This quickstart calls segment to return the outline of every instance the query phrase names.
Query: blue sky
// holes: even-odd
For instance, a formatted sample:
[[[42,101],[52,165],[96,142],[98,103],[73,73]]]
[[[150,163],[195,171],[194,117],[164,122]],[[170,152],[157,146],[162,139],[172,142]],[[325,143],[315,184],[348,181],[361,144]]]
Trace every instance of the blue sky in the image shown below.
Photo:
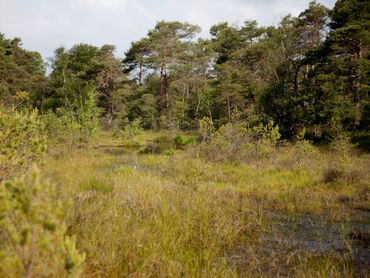
[[[51,57],[55,48],[62,46],[69,48],[74,44],[82,42],[100,46],[107,43],[117,45],[116,55],[122,57],[125,50],[129,47],[131,42],[145,36],[148,30],[153,27],[158,20],[176,20],[199,24],[202,28],[201,36],[207,36],[210,26],[218,22],[227,21],[236,24],[242,24],[245,20],[256,19],[260,25],[268,25],[277,24],[280,18],[289,13],[296,16],[307,7],[310,0],[179,0],[54,0],[0,0],[0,32],[5,34],[6,38],[20,37],[26,49],[39,51],[46,58]],[[334,7],[335,0],[319,0],[319,2],[330,8]]]

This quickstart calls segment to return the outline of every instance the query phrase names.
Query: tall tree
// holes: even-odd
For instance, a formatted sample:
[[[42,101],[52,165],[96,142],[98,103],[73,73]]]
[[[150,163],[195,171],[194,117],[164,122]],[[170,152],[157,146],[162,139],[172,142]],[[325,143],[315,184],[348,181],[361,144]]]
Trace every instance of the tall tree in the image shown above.
[[[147,37],[131,44],[131,48],[125,53],[124,66],[127,72],[136,79],[139,85],[141,84],[145,75],[153,82],[153,74],[158,76],[158,90],[155,91],[158,109],[162,114],[168,118],[171,108],[171,103],[175,103],[176,96],[170,94],[170,81],[176,79],[175,75],[176,69],[180,69],[179,64],[186,60],[185,55],[192,55],[192,51],[193,39],[200,30],[199,26],[187,23],[183,23],[176,21],[171,22],[159,21],[154,28],[149,31]]]
[[[43,94],[46,88],[45,65],[40,54],[38,52],[28,51],[22,48],[22,44],[20,38],[7,39],[0,32],[0,100],[3,104],[16,106],[25,105],[30,105],[34,106],[39,105],[42,101]]]
[[[93,88],[93,76],[94,72],[93,63],[93,58],[97,55],[98,49],[97,47],[85,44],[79,44],[74,46],[69,50],[67,50],[63,47],[56,49],[54,57],[51,60],[51,65],[52,71],[49,78],[49,88],[47,98],[44,105],[45,109],[52,108],[54,109],[61,106],[70,106],[77,100],[83,99],[87,96],[87,92]]]
[[[307,87],[307,79],[309,76],[309,71],[315,67],[315,63],[311,62],[307,59],[308,53],[319,47],[326,37],[328,11],[325,7],[315,2],[311,2],[308,8],[295,18],[289,16],[282,19],[279,27],[275,29],[271,29],[269,41],[273,46],[275,56],[280,58],[276,62],[274,69],[274,77],[269,82],[270,84],[263,95],[262,102],[265,111],[280,127],[284,136],[289,137],[294,136],[313,124],[312,113],[314,108],[309,104],[315,99],[312,93]]]
[[[103,45],[98,51],[96,55],[93,60],[93,65],[94,75],[93,73],[94,83],[95,87],[99,94],[99,101],[98,106],[105,108],[105,114],[107,121],[108,127],[111,127],[114,115],[114,95],[117,90],[121,87],[125,77],[123,71],[122,66],[120,62],[114,55],[115,46],[111,45]]]
[[[257,94],[255,85],[259,82],[256,64],[260,61],[259,49],[254,47],[264,36],[265,29],[258,26],[256,21],[246,21],[242,27],[230,26],[226,23],[222,23],[212,26],[210,31],[212,36],[213,47],[217,57],[214,67],[214,78],[215,102],[217,105],[214,109],[217,116],[221,122],[230,120],[232,115],[233,110],[238,110],[242,116],[252,113]]]
[[[148,36],[152,50],[149,55],[149,60],[153,62],[153,66],[159,71],[161,84],[159,93],[166,96],[166,105],[168,108],[168,82],[169,80],[171,67],[177,62],[178,55],[185,51],[191,40],[200,30],[200,26],[175,21],[173,22],[167,22],[161,21],[156,24],[155,28],[149,31]]]
[[[129,50],[125,52],[125,57],[122,61],[124,66],[125,73],[131,74],[132,79],[136,80],[139,85],[142,85],[145,74],[150,68],[152,68],[151,64],[148,58],[151,49],[149,44],[150,42],[146,37],[135,42],[132,42]]]
[[[312,116],[315,120],[329,137],[336,137],[343,129],[348,131],[361,129],[365,130],[369,128],[369,123],[367,119],[370,109],[370,103],[369,88],[370,82],[369,78],[370,68],[370,4],[368,1],[354,0],[342,0],[337,2],[330,14],[331,19],[330,26],[330,33],[326,41],[317,49],[311,52],[307,59],[308,63],[315,64],[315,67],[309,74],[306,87],[306,91],[314,95],[310,102],[311,107],[316,107],[312,111]]]
[[[334,9],[330,13],[332,20],[330,24],[332,32],[325,45],[331,50],[332,57],[338,59],[336,60],[346,68],[345,72],[339,72],[342,78],[345,74],[348,87],[344,89],[343,94],[348,95],[355,104],[355,110],[353,126],[355,128],[359,127],[364,106],[369,104],[369,89],[370,81],[369,77],[370,67],[370,1],[362,0],[341,0],[336,2]]]

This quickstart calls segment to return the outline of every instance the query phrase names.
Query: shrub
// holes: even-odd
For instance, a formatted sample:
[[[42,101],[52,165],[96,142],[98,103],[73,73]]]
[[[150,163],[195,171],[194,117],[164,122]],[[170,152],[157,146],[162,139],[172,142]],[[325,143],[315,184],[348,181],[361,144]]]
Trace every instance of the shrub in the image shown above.
[[[204,143],[204,141],[208,141],[212,138],[211,137],[215,130],[214,125],[212,119],[208,117],[205,117],[199,121],[199,131],[202,136],[203,140]]]
[[[130,121],[126,118],[124,121],[124,133],[125,137],[132,138],[140,134],[141,130],[141,120],[139,119],[135,119],[132,121]]]
[[[345,167],[342,165],[337,165],[333,164],[335,165],[330,165],[325,169],[323,171],[323,181],[326,183],[333,183],[340,184],[340,183],[344,184],[361,183],[362,180],[366,180],[366,173],[364,173],[363,169],[356,169],[356,167]]]
[[[54,113],[51,111],[49,111],[42,116],[46,129],[47,134],[50,139],[50,144],[62,144],[67,147],[69,147],[75,144],[80,141],[80,129],[81,129],[80,125],[77,121],[73,112],[73,111],[64,108],[60,108]]]
[[[0,107],[0,182],[3,180],[8,179],[23,171],[33,163],[41,159],[46,150],[46,137],[44,134],[44,126],[38,116],[38,112],[35,110],[31,112],[20,112]]]
[[[77,144],[88,142],[90,138],[94,137],[99,130],[100,126],[99,117],[100,113],[100,109],[96,107],[96,96],[94,92],[89,92],[86,99],[77,102],[70,107],[66,107],[58,108],[55,113],[51,111],[49,111],[43,115],[43,120],[46,127],[46,131],[52,144],[62,144],[65,146],[70,147]]]
[[[175,142],[175,147],[178,149],[180,149],[190,144],[194,144],[195,142],[196,141],[194,136],[188,136],[176,135],[173,139],[174,144]]]
[[[339,156],[339,161],[343,164],[352,164],[351,158],[352,158],[354,153],[356,152],[355,147],[355,145],[351,144],[350,140],[347,136],[342,136],[331,142],[330,146],[330,150],[331,148],[333,154],[335,154]]]
[[[65,235],[65,207],[61,202],[57,200],[55,187],[49,184],[40,182],[38,170],[34,170],[31,176],[0,184],[0,206],[1,210],[0,219],[0,277],[50,277],[54,276],[63,277],[69,276],[74,277],[78,277],[81,273],[84,260],[84,255],[79,253],[76,249],[74,239]]]
[[[82,135],[82,139],[87,140],[96,134],[100,128],[100,124],[99,117],[101,113],[101,109],[97,107],[96,101],[97,95],[95,91],[91,90],[87,92],[87,97],[78,103],[75,115],[77,120],[80,125],[81,135]]]
[[[266,125],[260,125],[252,127],[247,127],[246,123],[236,122],[238,123],[229,123],[222,126],[215,132],[211,136],[211,140],[208,142],[203,142],[200,146],[199,153],[209,159],[216,161],[230,160],[235,161],[243,161],[256,158],[261,158],[269,156],[275,149],[276,144],[280,136],[279,130],[277,126],[274,126],[273,122],[270,122]]]

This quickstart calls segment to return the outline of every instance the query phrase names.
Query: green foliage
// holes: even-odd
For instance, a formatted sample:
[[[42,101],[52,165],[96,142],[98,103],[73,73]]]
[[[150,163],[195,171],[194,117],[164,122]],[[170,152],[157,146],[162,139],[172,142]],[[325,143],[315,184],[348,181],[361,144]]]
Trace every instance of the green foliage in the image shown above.
[[[208,48],[197,48],[192,40],[195,35],[200,32],[199,26],[175,21],[170,22],[159,21],[153,29],[148,32],[148,36],[136,42],[133,42],[130,49],[126,52],[126,56],[123,61],[125,68],[137,82],[140,87],[138,91],[145,90],[146,97],[139,102],[145,101],[149,105],[145,105],[145,114],[148,114],[152,127],[160,126],[166,128],[186,128],[191,127],[193,123],[189,119],[189,114],[196,112],[190,108],[190,102],[196,103],[195,95],[191,91],[202,87],[205,78],[198,78],[197,73],[205,74],[209,63],[200,55],[206,55]],[[152,118],[154,115],[158,120],[156,124]],[[141,115],[137,115],[129,118],[134,118]],[[153,96],[149,98],[148,93]],[[204,45],[202,41],[200,44]]]
[[[141,119],[137,118],[132,121],[130,121],[126,118],[124,121],[123,126],[124,124],[124,131],[125,137],[131,138],[131,139],[136,136],[139,135],[142,129],[141,126]]]
[[[44,97],[43,109],[55,109],[63,106],[69,108],[72,104],[80,99],[85,99],[93,84],[94,63],[93,62],[98,52],[98,48],[87,44],[77,44],[67,51],[63,46],[55,50],[51,65],[52,69],[48,83],[49,88]]]
[[[13,177],[17,174],[21,173],[27,169],[32,163],[39,161],[42,157],[46,150],[46,137],[44,134],[44,126],[42,122],[39,118],[37,110],[29,112],[21,112],[11,109],[7,109],[0,106],[0,181],[6,179]]]
[[[339,261],[329,256],[296,251],[297,245],[286,247],[271,242],[275,222],[281,223],[282,215],[270,217],[267,211],[291,213],[289,219],[301,214],[329,215],[330,221],[352,217],[353,208],[368,211],[369,181],[368,155],[359,156],[349,139],[355,134],[360,141],[369,139],[370,89],[370,4],[362,0],[339,0],[331,11],[314,1],[297,17],[285,16],[277,26],[259,27],[256,21],[247,21],[238,27],[225,22],[212,26],[210,39],[194,39],[201,29],[196,25],[174,21],[160,21],[148,32],[147,36],[133,43],[121,63],[114,55],[115,45],[96,46],[79,44],[69,49],[57,48],[51,61],[52,73],[47,77],[40,53],[23,50],[19,39],[8,40],[0,33],[0,277],[77,277],[82,275],[85,256],[76,249],[76,240],[88,256],[84,276],[237,276],[247,270],[246,276],[270,275],[295,276],[353,276],[351,265],[359,253],[338,254]],[[53,150],[69,149],[68,153],[51,153],[44,167],[49,169],[47,176],[54,178],[63,186],[62,190],[40,180],[37,170],[28,177],[16,178],[34,163],[40,161],[46,149],[46,136]],[[167,132],[145,145],[143,141],[156,135],[141,129],[191,130],[198,127],[204,142],[185,151],[176,151],[196,142],[196,137]],[[101,126],[107,130],[114,128],[115,138],[106,138],[108,147],[85,150],[71,147],[95,140]],[[70,199],[71,193],[76,193],[73,212],[68,217],[64,199]],[[306,139],[316,142],[330,142],[329,147],[322,153]],[[130,146],[136,151],[125,155]],[[110,150],[111,142],[119,149]],[[35,106],[43,112],[40,118]],[[289,245],[290,239],[282,243]]]
[[[366,1],[338,1],[330,12],[331,20],[330,25],[331,31],[325,41],[315,49],[307,53],[306,64],[315,66],[308,73],[304,84],[301,98],[305,107],[307,118],[306,127],[313,124],[321,129],[321,139],[333,139],[340,138],[344,133],[367,129],[363,119],[366,114],[366,106],[369,101],[369,80],[368,75],[370,66],[369,59],[369,51],[370,35],[369,31],[370,23],[369,15],[370,7]]]
[[[96,94],[91,90],[87,95],[86,99],[74,102],[74,105],[70,107],[64,107],[58,108],[55,112],[49,111],[42,116],[43,122],[45,123],[46,131],[52,144],[62,144],[70,147],[81,143],[85,143],[95,136],[100,129],[100,122],[99,118],[101,110],[96,107]]]
[[[175,147],[178,149],[184,148],[186,145],[193,144],[197,141],[196,140],[194,136],[188,136],[180,135],[176,135],[173,139],[174,144],[175,142]]]
[[[265,125],[262,124],[262,123],[257,126],[253,127],[250,129],[253,134],[255,139],[266,143],[275,143],[280,139],[281,135],[279,132],[279,127],[274,125],[274,121],[270,121]]]
[[[200,32],[199,26],[180,21],[158,21],[145,37],[133,42],[121,62],[114,56],[115,46],[105,45],[98,47],[87,44],[76,44],[71,49],[57,48],[51,62],[52,73],[46,78],[40,54],[23,50],[19,39],[9,40],[0,35],[0,99],[3,104],[23,109],[37,107],[44,112],[51,109],[55,112],[62,107],[72,110],[85,138],[94,134],[97,129],[95,103],[100,109],[101,124],[106,131],[112,128],[124,129],[125,119],[131,122],[140,117],[143,129],[165,129],[190,130],[198,127],[198,121],[205,117],[212,119],[213,125],[218,127],[234,121],[233,110],[239,111],[238,120],[244,121],[258,118],[251,125],[271,119],[278,125],[282,138],[290,140],[302,136],[317,143],[331,141],[349,132],[352,136],[359,133],[366,134],[369,128],[369,84],[370,63],[369,6],[365,0],[342,0],[337,2],[332,10],[315,1],[310,2],[307,8],[296,17],[284,16],[277,26],[260,27],[256,21],[246,21],[238,26],[224,21],[210,28],[211,39],[195,38]],[[93,91],[97,96],[91,97]]]
[[[79,142],[80,126],[76,120],[73,111],[69,110],[65,108],[58,108],[55,113],[51,111],[46,112],[42,116],[43,121],[45,124],[45,130],[48,135],[50,144],[54,145],[59,144],[66,146],[71,146]]]
[[[42,101],[40,93],[46,89],[45,65],[40,54],[36,52],[26,50],[22,48],[22,43],[19,38],[7,39],[0,32],[0,103],[7,106],[14,106],[18,107],[29,106],[39,106]]]
[[[116,47],[112,45],[103,45],[99,50],[96,55],[93,59],[93,67],[94,69],[93,82],[97,92],[99,93],[98,98],[99,99],[98,106],[104,108],[104,114],[108,121],[107,124],[107,128],[111,128],[113,123],[113,119],[116,115],[115,114],[115,96],[122,87],[122,83],[125,78],[120,61],[116,59],[113,53]]]
[[[174,104],[173,110],[171,111],[173,120],[177,129],[179,129],[182,127],[187,127],[191,126],[187,121],[187,117],[186,115],[188,114],[189,106],[186,102],[180,100],[176,100]]]
[[[97,95],[94,90],[88,91],[85,99],[81,99],[79,103],[75,112],[76,118],[79,124],[80,124],[82,137],[85,139],[87,139],[95,135],[100,128],[99,119],[100,114],[102,110],[97,107],[96,102]]]
[[[265,125],[261,124],[253,127],[248,127],[246,123],[237,122],[233,124],[229,123],[222,126],[214,133],[212,135],[210,142],[204,142],[200,145],[199,150],[200,155],[212,160],[219,161],[235,161],[233,162],[250,160],[256,158],[265,158],[270,156],[274,153],[276,145],[280,137],[279,128],[271,121]]]
[[[208,141],[210,140],[213,133],[214,133],[215,129],[212,119],[208,117],[205,117],[200,120],[199,121],[199,131],[202,136],[202,140],[204,141]]]
[[[46,94],[43,106],[45,110],[51,108],[54,110],[61,107],[69,107],[74,106],[77,101],[81,106],[84,101],[85,108],[81,108],[82,113],[86,114],[85,109],[93,99],[94,104],[101,108],[104,115],[108,120],[106,126],[107,128],[111,128],[113,123],[113,117],[116,116],[115,109],[115,100],[119,90],[122,89],[125,76],[123,72],[119,61],[114,56],[115,47],[111,45],[104,45],[100,48],[85,44],[78,44],[67,50],[62,47],[55,50],[55,56],[52,61],[52,70],[49,80],[49,88]],[[91,115],[83,115],[80,117],[91,117]],[[96,96],[92,97],[92,90]],[[89,130],[94,127],[88,127]],[[82,119],[83,122],[88,122]]]
[[[37,170],[34,170],[29,178],[17,179],[13,181],[0,184],[0,205],[1,209],[0,226],[1,235],[0,240],[0,276],[5,277],[28,277],[51,276],[57,275],[61,277],[79,277],[82,272],[85,255],[78,252],[75,246],[75,240],[65,235],[66,226],[64,221],[65,217],[65,207],[57,198],[56,187],[40,181],[40,175]]]

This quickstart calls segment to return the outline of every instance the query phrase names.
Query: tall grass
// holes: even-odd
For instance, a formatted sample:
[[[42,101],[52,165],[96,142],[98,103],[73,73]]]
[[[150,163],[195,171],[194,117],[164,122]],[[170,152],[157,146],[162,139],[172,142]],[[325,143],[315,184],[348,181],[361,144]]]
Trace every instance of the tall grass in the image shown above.
[[[368,156],[353,155],[349,160],[338,150],[325,153],[315,148],[297,145],[288,146],[268,157],[261,157],[253,161],[233,163],[229,161],[217,162],[202,157],[196,150],[179,151],[174,155],[139,155],[135,153],[116,152],[99,149],[90,150],[78,149],[56,155],[49,156],[43,170],[46,176],[59,184],[61,199],[72,199],[74,204],[69,211],[67,232],[77,236],[77,248],[86,254],[84,276],[89,277],[122,277],[126,276],[141,277],[229,277],[242,276],[246,277],[282,275],[328,277],[344,277],[360,275],[352,257],[350,248],[336,253],[331,251],[313,252],[284,240],[282,232],[275,228],[282,224],[270,212],[283,214],[292,224],[310,214],[322,223],[338,223],[343,226],[352,218],[353,208],[367,209],[369,202]],[[332,181],[327,180],[328,170],[332,166],[343,174]],[[345,244],[347,229],[343,229],[339,232]],[[357,219],[366,225],[364,217]],[[366,268],[361,274],[366,275]]]

